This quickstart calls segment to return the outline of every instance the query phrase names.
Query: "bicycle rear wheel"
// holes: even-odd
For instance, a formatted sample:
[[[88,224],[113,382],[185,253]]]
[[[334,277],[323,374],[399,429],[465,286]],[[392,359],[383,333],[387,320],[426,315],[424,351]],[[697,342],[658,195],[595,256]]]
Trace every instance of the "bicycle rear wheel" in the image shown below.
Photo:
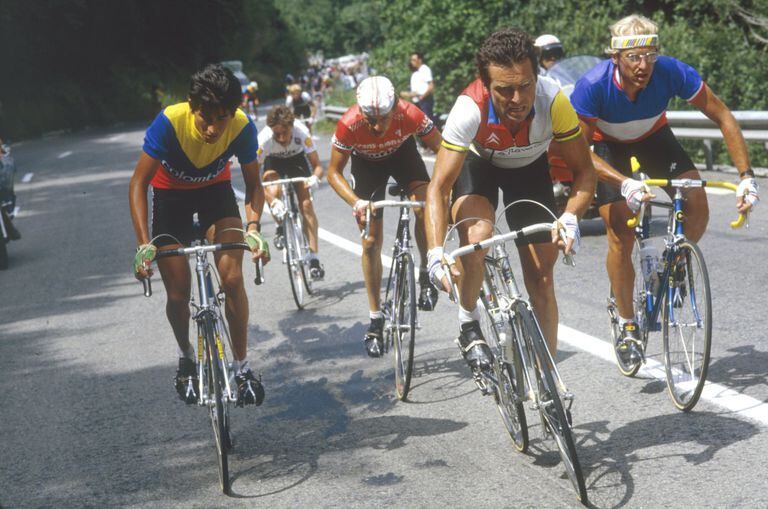
[[[518,312],[529,340],[537,359],[535,363],[541,389],[540,394],[539,409],[545,425],[554,438],[567,474],[581,503],[587,505],[587,495],[586,488],[572,433],[570,413],[563,405],[561,389],[556,381],[558,378],[553,361],[535,318],[529,308],[520,306]]]
[[[711,296],[708,274],[702,253],[696,244],[690,241],[685,241],[679,244],[671,274],[671,291],[666,294],[663,315],[663,343],[667,384],[673,403],[679,410],[689,411],[696,405],[705,384],[710,356],[712,324]],[[672,302],[668,302],[671,294]]]
[[[304,272],[303,263],[301,256],[300,243],[296,229],[296,223],[288,216],[284,222],[286,256],[287,266],[293,297],[298,309],[303,309],[305,302],[305,285],[306,277]]]
[[[487,342],[492,350],[495,358],[494,371],[498,382],[495,393],[495,401],[501,418],[517,450],[523,452],[527,451],[529,440],[527,422],[523,404],[518,391],[521,369],[517,355],[515,332],[511,328],[509,313],[502,310],[498,292],[499,284],[503,284],[499,278],[495,268],[486,266],[486,280],[481,293],[480,301],[483,311],[480,324]],[[507,358],[503,351],[506,342],[513,342],[509,348],[512,353],[512,359]]]
[[[226,390],[225,373],[223,372],[216,344],[215,327],[211,318],[206,316],[204,325],[205,335],[206,361],[208,398],[207,405],[213,430],[218,460],[218,470],[221,489],[225,494],[229,495],[231,491],[228,464],[228,455],[231,445],[227,405],[224,396]]]
[[[417,316],[414,265],[412,257],[409,253],[403,253],[398,259],[396,268],[398,272],[393,325],[395,329],[393,335],[395,354],[395,376],[396,394],[401,401],[406,399],[410,388],[413,366],[413,358],[415,343],[416,321]]]

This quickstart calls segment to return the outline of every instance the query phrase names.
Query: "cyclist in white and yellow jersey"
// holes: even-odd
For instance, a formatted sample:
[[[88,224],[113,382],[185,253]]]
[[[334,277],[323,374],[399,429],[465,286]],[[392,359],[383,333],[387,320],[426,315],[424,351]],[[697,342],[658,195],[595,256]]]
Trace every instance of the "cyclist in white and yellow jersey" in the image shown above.
[[[554,291],[553,272],[558,246],[567,253],[576,252],[579,242],[578,219],[586,210],[593,196],[596,181],[590,154],[575,112],[554,81],[538,75],[537,57],[532,38],[520,29],[509,28],[497,31],[487,38],[475,57],[480,78],[470,84],[458,98],[448,117],[427,196],[426,226],[429,246],[429,271],[434,282],[448,291],[448,281],[441,267],[443,257],[442,244],[445,237],[448,199],[452,192],[450,211],[455,223],[467,218],[483,218],[463,222],[458,230],[463,243],[475,243],[491,236],[498,200],[498,190],[502,190],[505,205],[520,199],[536,200],[553,210],[555,206],[547,157],[550,141],[554,151],[565,160],[574,175],[573,191],[559,222],[564,226],[568,240],[565,245],[557,240],[557,235],[524,239],[517,241],[526,287],[550,350],[556,352],[558,309]],[[459,310],[460,332],[459,339],[463,354],[472,369],[488,369],[492,355],[479,326],[479,313],[476,303],[483,278],[484,250],[462,258],[463,275],[452,267],[459,279],[460,306]],[[506,217],[509,227],[515,230],[533,223],[552,221],[550,213],[532,203],[521,203],[508,208]]]

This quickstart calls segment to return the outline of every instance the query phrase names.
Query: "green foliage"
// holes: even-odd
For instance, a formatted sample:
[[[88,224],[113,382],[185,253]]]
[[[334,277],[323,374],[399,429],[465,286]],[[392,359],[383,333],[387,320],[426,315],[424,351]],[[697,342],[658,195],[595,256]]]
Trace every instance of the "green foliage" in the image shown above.
[[[634,12],[648,16],[658,23],[663,53],[679,58],[697,68],[707,82],[731,109],[768,110],[768,0],[688,0],[649,2],[633,0],[615,0],[611,2],[576,2],[564,0],[539,0],[533,3],[508,0],[379,0],[384,41],[372,53],[372,65],[381,73],[391,78],[399,90],[408,89],[410,72],[406,64],[412,50],[423,52],[435,78],[436,111],[448,111],[458,95],[475,77],[474,56],[482,41],[497,28],[504,26],[519,26],[534,36],[544,33],[556,34],[564,44],[568,55],[602,55],[609,41],[609,26],[620,18]],[[768,166],[768,158],[764,149],[753,144],[750,148],[755,165]],[[690,108],[680,100],[671,105],[672,109]],[[719,160],[725,159],[721,151]]]

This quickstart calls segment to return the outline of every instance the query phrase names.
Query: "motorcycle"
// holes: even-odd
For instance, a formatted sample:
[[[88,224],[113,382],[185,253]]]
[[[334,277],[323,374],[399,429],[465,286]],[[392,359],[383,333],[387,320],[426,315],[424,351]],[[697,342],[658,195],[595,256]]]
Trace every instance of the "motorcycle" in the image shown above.
[[[8,259],[7,244],[12,240],[18,240],[22,237],[11,221],[15,218],[16,203],[16,197],[14,191],[14,184],[16,169],[13,158],[10,153],[10,147],[3,145],[0,148],[0,270],[4,270],[8,268]]]
[[[562,92],[569,98],[573,91],[575,84],[582,75],[602,60],[598,57],[581,55],[568,58],[559,61],[546,72],[546,76],[555,80],[561,87]],[[563,160],[550,154],[549,158],[550,172],[558,215],[562,214],[571,191],[573,176]],[[583,218],[590,219],[600,216],[595,202],[593,202]]]

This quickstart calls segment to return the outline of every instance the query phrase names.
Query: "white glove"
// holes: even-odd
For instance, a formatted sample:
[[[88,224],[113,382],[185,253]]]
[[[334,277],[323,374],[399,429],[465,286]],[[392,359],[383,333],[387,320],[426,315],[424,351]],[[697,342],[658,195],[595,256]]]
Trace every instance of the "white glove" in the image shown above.
[[[444,280],[450,285],[450,280],[447,276],[446,272],[443,267],[443,262],[444,258],[449,265],[455,262],[446,255],[445,256],[443,247],[439,246],[429,250],[427,254],[427,268],[431,282],[439,290],[446,291]]]
[[[270,205],[270,209],[273,216],[277,220],[281,222],[286,213],[286,209],[284,203],[279,199],[274,199]]]
[[[365,219],[365,209],[369,206],[370,202],[369,200],[358,199],[353,206],[353,210],[352,213],[354,217],[361,221]]]
[[[635,213],[639,210],[642,202],[643,195],[649,191],[648,187],[643,182],[630,178],[626,178],[621,185],[621,194],[626,200],[627,205],[632,212]]]
[[[306,183],[307,188],[310,188],[317,189],[319,185],[319,178],[315,175],[311,175],[306,182]]]
[[[565,234],[567,239],[573,239],[573,243],[571,249],[571,253],[576,253],[580,246],[580,233],[578,223],[578,219],[575,214],[568,212],[564,212],[557,221],[553,224],[553,228],[557,229],[561,227],[565,229]]]
[[[758,190],[758,185],[755,178],[745,178],[739,182],[736,193],[737,197],[743,197],[745,202],[752,206],[754,208],[759,201]]]

